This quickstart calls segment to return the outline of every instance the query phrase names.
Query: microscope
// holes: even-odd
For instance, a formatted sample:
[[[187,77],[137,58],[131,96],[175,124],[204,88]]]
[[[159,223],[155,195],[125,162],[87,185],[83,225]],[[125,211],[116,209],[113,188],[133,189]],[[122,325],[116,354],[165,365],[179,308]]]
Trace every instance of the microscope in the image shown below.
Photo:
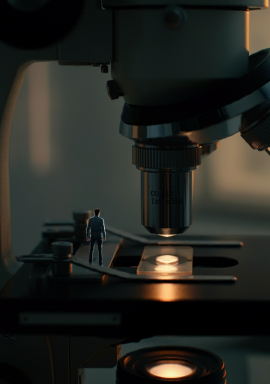
[[[103,368],[117,366],[116,383],[152,383],[169,382],[226,384],[226,372],[223,360],[210,352],[190,347],[166,347],[142,349],[120,358],[120,345],[158,335],[269,335],[268,307],[270,300],[269,268],[269,241],[267,237],[228,236],[216,237],[173,237],[186,231],[192,223],[193,187],[194,172],[203,158],[217,149],[220,140],[239,133],[252,149],[270,153],[270,48],[249,56],[249,13],[268,7],[268,0],[82,0],[64,2],[60,0],[1,0],[0,5],[0,50],[1,54],[0,127],[0,381],[4,383],[85,384],[84,368]],[[140,236],[107,226],[112,238],[104,246],[104,268],[88,262],[88,246],[85,241],[85,226],[91,211],[74,212],[74,222],[49,222],[40,242],[30,255],[13,256],[11,245],[9,186],[9,142],[12,117],[18,94],[27,68],[37,61],[58,61],[59,65],[99,67],[104,74],[111,70],[112,79],[105,84],[111,101],[123,97],[125,102],[120,120],[120,134],[133,141],[132,162],[141,173],[141,222],[150,235]],[[257,313],[250,324],[251,313]]]

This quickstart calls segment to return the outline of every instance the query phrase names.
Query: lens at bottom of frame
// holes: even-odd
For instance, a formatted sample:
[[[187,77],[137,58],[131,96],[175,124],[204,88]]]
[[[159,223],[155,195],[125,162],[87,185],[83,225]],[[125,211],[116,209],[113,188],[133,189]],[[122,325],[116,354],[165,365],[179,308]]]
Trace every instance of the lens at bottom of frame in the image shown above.
[[[226,384],[226,374],[225,365],[222,359],[218,356],[208,351],[190,347],[180,346],[161,346],[141,349],[130,353],[124,356],[119,360],[117,365],[116,380],[116,384],[158,384],[166,382],[172,382],[182,384]]]
[[[158,377],[163,378],[180,378],[185,377],[189,375],[195,371],[195,366],[188,366],[185,364],[178,362],[169,361],[167,362],[162,361],[152,364],[148,364],[150,365],[146,366],[146,370],[151,374]]]

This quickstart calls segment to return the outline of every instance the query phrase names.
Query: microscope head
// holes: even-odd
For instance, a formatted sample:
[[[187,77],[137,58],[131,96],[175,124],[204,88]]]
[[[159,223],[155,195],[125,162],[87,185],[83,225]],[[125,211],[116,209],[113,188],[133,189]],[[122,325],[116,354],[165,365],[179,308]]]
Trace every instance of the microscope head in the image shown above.
[[[119,94],[123,94],[126,102],[122,115],[120,126],[120,133],[136,142],[133,148],[133,163],[141,172],[141,213],[142,223],[149,232],[165,236],[172,236],[186,231],[192,223],[193,171],[201,164],[202,145],[206,147],[218,141],[220,134],[209,137],[202,132],[199,138],[193,135],[204,127],[201,116],[212,109],[211,101],[203,109],[205,94],[219,92],[219,87],[228,80],[244,76],[248,71],[249,60],[248,41],[248,10],[239,11],[236,4],[225,10],[217,4],[213,7],[199,8],[206,1],[201,1],[192,7],[181,7],[181,1],[176,1],[174,5],[169,6],[163,1],[159,7],[132,7],[118,8],[115,12],[115,59],[112,65],[112,76],[117,86]],[[200,122],[197,118],[199,112]]]
[[[248,72],[249,46],[249,13],[246,9],[239,12],[239,2],[246,2],[247,9],[250,0],[239,0],[229,1],[235,5],[225,10],[220,0],[212,0],[213,6],[209,7],[209,0],[194,0],[191,7],[180,6],[183,0],[174,0],[175,5],[168,6],[168,1],[164,0],[154,1],[148,0],[144,2],[144,6],[140,5],[143,1],[135,0],[128,1],[125,7],[121,7],[120,0],[107,0],[107,3],[118,5],[114,10],[114,60],[112,64],[112,77],[122,91],[127,104],[137,106],[147,106],[168,105],[190,99],[216,87],[218,83],[226,81],[227,79],[240,77]],[[150,2],[156,4],[152,8]]]
[[[141,172],[141,211],[142,223],[149,232],[164,236],[172,236],[186,231],[192,223],[193,171],[200,165],[202,153],[210,153],[210,148],[216,147],[219,140],[233,134],[223,115],[223,91],[229,84],[247,75],[249,71],[249,8],[253,6],[263,7],[262,1],[238,0],[226,2],[226,9],[222,1],[193,0],[187,8],[184,1],[178,0],[169,3],[164,0],[143,2],[139,0],[130,0],[124,3],[120,0],[105,0],[104,4],[114,9],[114,61],[112,65],[112,76],[114,80],[108,83],[108,91],[112,99],[124,95],[125,103],[120,124],[120,133],[135,142],[133,149],[133,163]]]

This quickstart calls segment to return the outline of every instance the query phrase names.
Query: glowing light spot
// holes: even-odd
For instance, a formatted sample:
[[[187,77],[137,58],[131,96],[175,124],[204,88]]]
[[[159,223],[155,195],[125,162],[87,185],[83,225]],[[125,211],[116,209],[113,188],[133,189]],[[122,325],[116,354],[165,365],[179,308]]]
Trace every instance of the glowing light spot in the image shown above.
[[[179,378],[187,376],[194,372],[195,367],[193,368],[190,367],[180,363],[157,363],[159,364],[150,367],[146,367],[149,373],[150,373],[155,376],[162,378]]]
[[[172,237],[177,235],[175,234],[169,234],[167,235],[163,234],[159,234],[159,236],[166,237]]]
[[[160,265],[177,265],[179,260],[178,261],[178,257],[171,255],[162,255],[164,256],[160,256],[156,257],[156,263]]]
[[[171,265],[159,265],[155,267],[155,271],[160,272],[172,272],[177,271],[177,267],[175,267]]]

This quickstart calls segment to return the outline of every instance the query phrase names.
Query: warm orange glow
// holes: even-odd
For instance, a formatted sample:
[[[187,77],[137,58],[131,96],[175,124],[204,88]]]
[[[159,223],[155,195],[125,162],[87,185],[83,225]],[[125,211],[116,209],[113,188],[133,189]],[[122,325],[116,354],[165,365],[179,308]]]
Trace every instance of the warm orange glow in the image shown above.
[[[169,237],[176,236],[176,234],[171,234],[167,235],[163,234],[159,234],[159,236],[165,237]]]
[[[180,289],[180,285],[176,284],[167,283],[163,283],[155,286],[154,295],[155,299],[164,302],[170,302],[181,299],[185,294],[185,288],[184,284]],[[164,278],[166,278],[166,275],[164,275]]]
[[[171,265],[159,265],[155,267],[155,271],[162,272],[164,273],[177,271],[177,267],[175,267]]]
[[[51,152],[50,129],[50,110],[49,106],[50,102],[48,63],[36,63],[29,68],[28,75],[29,119],[30,147],[29,150],[31,165],[36,173],[41,174],[49,171],[51,163]]]
[[[191,374],[194,370],[194,368],[192,368],[183,364],[179,363],[157,363],[157,365],[147,368],[146,368],[152,375],[163,378],[179,378],[187,376]]]
[[[178,257],[171,255],[162,255],[164,256],[160,256],[156,257],[156,263],[159,265],[177,265],[179,260],[178,261]]]
[[[249,12],[245,12],[246,16],[246,20],[245,37],[245,43],[247,52],[251,51],[250,50],[250,16]]]

